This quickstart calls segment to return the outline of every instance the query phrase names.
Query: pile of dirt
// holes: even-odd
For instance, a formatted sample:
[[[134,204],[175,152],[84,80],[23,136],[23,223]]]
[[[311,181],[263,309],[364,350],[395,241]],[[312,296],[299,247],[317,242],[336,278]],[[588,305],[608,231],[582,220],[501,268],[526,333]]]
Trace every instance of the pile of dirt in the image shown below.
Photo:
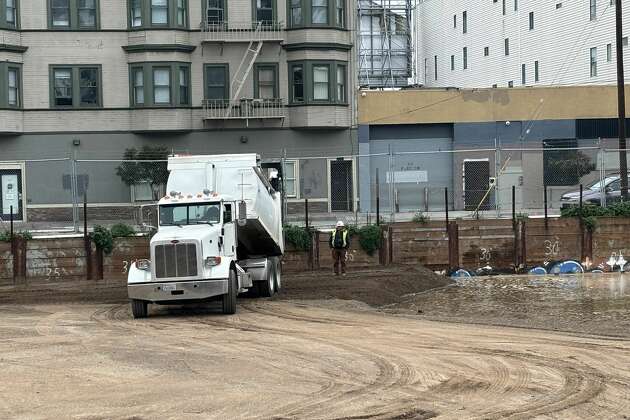
[[[388,266],[366,270],[349,272],[346,276],[337,276],[329,271],[322,271],[306,272],[298,274],[284,274],[282,280],[282,291],[275,299],[288,299],[311,300],[332,299],[355,300],[363,302],[373,306],[381,306],[401,302],[404,296],[446,286],[453,282],[450,278],[436,274],[426,268],[415,266]]]

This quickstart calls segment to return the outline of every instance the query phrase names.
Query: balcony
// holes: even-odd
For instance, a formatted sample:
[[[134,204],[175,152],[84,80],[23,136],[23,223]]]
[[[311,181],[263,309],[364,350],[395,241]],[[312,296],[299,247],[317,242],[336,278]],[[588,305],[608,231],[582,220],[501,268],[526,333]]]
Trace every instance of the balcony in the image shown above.
[[[245,98],[238,100],[203,100],[204,116],[204,120],[239,120],[262,119],[283,119],[286,115],[286,108],[283,103],[282,99],[258,99]]]
[[[256,22],[231,22],[226,21],[222,22],[201,22],[202,42],[248,42],[269,41],[282,42],[285,38],[285,28],[284,23],[268,22],[270,23]]]

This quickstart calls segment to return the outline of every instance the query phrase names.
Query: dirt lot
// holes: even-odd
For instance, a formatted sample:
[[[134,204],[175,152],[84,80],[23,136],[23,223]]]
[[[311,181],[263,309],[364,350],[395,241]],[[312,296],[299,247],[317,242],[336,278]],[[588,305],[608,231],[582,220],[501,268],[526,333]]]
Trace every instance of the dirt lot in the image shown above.
[[[573,335],[535,330],[426,321],[411,315],[390,315],[360,302],[335,299],[359,297],[374,305],[408,301],[404,294],[447,284],[448,280],[434,277],[423,271],[384,270],[331,279],[328,273],[285,277],[286,293],[274,299],[241,299],[237,316],[221,316],[214,307],[152,307],[150,319],[132,320],[127,303],[74,302],[55,303],[5,302],[0,305],[0,418],[150,419],[155,418],[349,419],[498,418],[630,418],[630,342],[620,338]],[[327,288],[307,301],[319,283]]]

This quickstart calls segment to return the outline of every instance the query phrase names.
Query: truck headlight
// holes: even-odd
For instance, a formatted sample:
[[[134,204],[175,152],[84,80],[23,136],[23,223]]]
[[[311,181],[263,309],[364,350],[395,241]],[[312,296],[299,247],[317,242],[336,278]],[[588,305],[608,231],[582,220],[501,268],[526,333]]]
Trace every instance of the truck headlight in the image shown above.
[[[136,262],[136,267],[141,270],[146,271],[150,271],[151,269],[151,265],[150,260],[145,259],[141,259]]]
[[[206,268],[210,268],[219,265],[221,262],[221,257],[219,256],[215,256],[217,257],[208,257],[205,259],[205,263],[204,263]]]

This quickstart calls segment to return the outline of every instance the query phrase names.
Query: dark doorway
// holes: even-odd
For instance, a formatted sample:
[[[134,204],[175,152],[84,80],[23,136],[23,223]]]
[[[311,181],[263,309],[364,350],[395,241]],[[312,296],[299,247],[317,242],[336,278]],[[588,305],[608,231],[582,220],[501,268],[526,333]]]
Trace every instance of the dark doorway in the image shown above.
[[[469,161],[464,161],[464,198],[465,210],[473,211],[479,208],[479,210],[488,210],[492,208],[492,194],[488,193],[489,188],[490,170],[490,162],[487,160],[478,161],[473,160]]]
[[[331,211],[338,211],[353,212],[353,188],[352,165],[352,161],[348,160],[335,160],[330,162],[331,196]]]
[[[0,170],[0,213],[3,220],[10,220],[11,210],[13,211],[13,220],[22,220],[23,216],[22,201],[22,187],[21,170]]]

